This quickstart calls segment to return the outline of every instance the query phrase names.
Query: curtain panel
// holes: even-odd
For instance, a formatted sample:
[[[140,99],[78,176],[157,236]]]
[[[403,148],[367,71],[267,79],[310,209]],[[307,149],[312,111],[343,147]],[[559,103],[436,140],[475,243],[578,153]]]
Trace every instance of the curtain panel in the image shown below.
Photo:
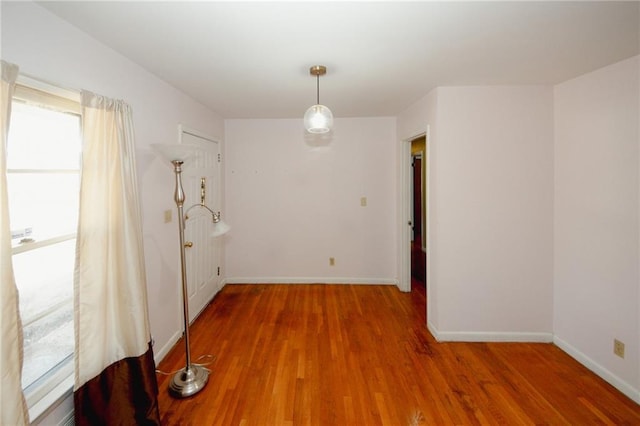
[[[26,404],[22,390],[23,341],[21,320],[19,315],[18,294],[13,271],[7,183],[7,143],[12,97],[18,72],[18,66],[0,60],[2,75],[0,93],[1,112],[0,123],[1,127],[0,160],[0,298],[1,311],[0,322],[1,327],[0,356],[0,425],[23,425],[28,424],[29,418]]]
[[[135,162],[134,134],[131,108],[126,103],[83,91],[81,97],[83,137],[82,171],[74,285],[75,337],[76,342],[74,399],[76,424],[159,424],[155,367],[150,340],[141,218]]]

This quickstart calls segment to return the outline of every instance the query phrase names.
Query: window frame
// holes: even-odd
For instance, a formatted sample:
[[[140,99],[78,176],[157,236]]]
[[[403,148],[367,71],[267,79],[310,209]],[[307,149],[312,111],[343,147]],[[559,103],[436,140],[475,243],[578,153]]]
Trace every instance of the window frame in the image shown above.
[[[23,389],[31,423],[48,411],[63,399],[69,397],[72,393],[74,382],[75,364],[74,366],[75,347],[73,352],[54,368]],[[80,100],[80,92],[62,88],[56,85],[21,74],[19,74],[12,100],[38,107],[51,109],[55,111],[77,115],[79,119],[80,134],[82,130],[82,120]],[[76,238],[76,232],[57,235],[27,244],[12,246],[12,256],[71,240]],[[81,162],[76,169],[7,169],[7,173],[50,173],[63,174],[67,173],[76,174],[81,178]]]

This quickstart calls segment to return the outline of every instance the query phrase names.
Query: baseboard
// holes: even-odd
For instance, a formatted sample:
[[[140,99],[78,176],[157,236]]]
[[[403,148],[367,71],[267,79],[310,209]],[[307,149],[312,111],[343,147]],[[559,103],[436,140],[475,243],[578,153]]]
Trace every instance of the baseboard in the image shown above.
[[[398,285],[397,279],[377,278],[362,278],[334,277],[330,278],[326,277],[229,277],[224,280],[226,284],[320,284],[346,284],[369,285]]]
[[[549,343],[553,342],[553,333],[525,332],[445,332],[439,331],[434,327],[432,323],[428,322],[427,327],[431,333],[438,342],[506,342],[539,343]]]
[[[433,325],[431,321],[427,321],[427,328],[436,341],[440,341],[439,334],[437,328]]]
[[[154,360],[156,365],[158,365],[175,345],[178,341],[183,336],[182,323],[182,317],[181,320],[181,329],[175,332],[175,333],[162,348],[157,350],[154,346]],[[220,282],[220,288],[216,291],[216,295],[227,283],[227,279],[223,278]],[[201,312],[192,320],[193,321],[197,319]],[[212,299],[215,298],[215,294]],[[206,305],[203,310],[206,309]]]
[[[636,403],[640,404],[640,391],[565,341],[551,333],[513,332],[443,332],[438,330],[431,322],[427,322],[427,327],[429,331],[438,342],[520,342],[543,343],[553,343],[570,356],[617,389]]]
[[[154,349],[154,361],[157,366],[164,358],[182,336],[183,332],[184,331],[180,330],[173,335],[163,347],[158,350]]]
[[[598,363],[567,342],[556,336],[554,336],[553,343],[584,366],[606,381],[635,402],[640,404],[640,391]]]

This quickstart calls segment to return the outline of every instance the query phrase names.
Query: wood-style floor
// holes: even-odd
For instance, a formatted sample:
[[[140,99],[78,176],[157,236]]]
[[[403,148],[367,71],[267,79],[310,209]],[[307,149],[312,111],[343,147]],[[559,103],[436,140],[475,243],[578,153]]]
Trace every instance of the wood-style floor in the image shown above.
[[[412,293],[402,293],[392,286],[336,285],[226,285],[191,327],[192,357],[214,354],[209,382],[201,392],[188,399],[174,399],[167,394],[170,377],[159,375],[161,417],[164,425],[396,425],[549,424],[553,425],[640,424],[640,407],[552,344],[492,343],[437,343],[425,328],[425,296],[423,287],[415,285]],[[163,371],[174,371],[184,366],[184,344],[181,340],[157,367]]]

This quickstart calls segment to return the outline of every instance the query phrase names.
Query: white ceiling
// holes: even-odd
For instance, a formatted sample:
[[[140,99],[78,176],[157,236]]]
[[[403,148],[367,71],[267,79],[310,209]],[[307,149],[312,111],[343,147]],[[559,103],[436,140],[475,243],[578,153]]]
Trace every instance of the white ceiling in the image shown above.
[[[639,2],[252,2],[66,2],[44,1],[41,5],[137,63],[227,118],[298,118],[316,99],[316,81],[307,71],[312,64],[326,65],[329,73],[320,79],[320,101],[331,108],[336,117],[394,116],[437,86],[465,85],[555,84],[639,53]]]

